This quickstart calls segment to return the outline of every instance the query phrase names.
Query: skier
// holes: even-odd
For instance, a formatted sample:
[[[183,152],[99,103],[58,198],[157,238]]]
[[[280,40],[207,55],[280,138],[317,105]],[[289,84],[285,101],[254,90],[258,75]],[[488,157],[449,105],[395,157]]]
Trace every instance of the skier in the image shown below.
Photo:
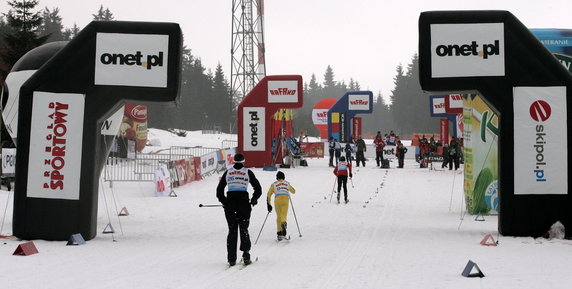
[[[251,261],[249,252],[251,245],[248,229],[252,207],[256,205],[258,199],[261,195],[261,187],[259,182],[252,171],[243,166],[245,159],[242,154],[238,153],[234,157],[234,165],[226,170],[220,179],[216,190],[218,200],[223,204],[225,215],[229,230],[227,238],[227,259],[230,266],[236,265],[237,251],[237,236],[240,230],[240,249],[243,253],[242,257],[245,265],[250,265]],[[254,192],[250,201],[247,189],[249,183],[254,188]],[[223,190],[228,184],[226,197]]]
[[[397,149],[396,154],[398,158],[398,168],[403,168],[404,164],[404,159],[406,152],[407,154],[408,149],[402,145],[401,141],[398,141],[398,145]]]
[[[353,148],[352,144],[353,142],[354,141],[346,143],[344,149],[345,153],[345,157],[347,161],[347,162],[351,164]]]
[[[376,163],[378,167],[382,164],[383,160],[383,150],[386,144],[385,143],[382,138],[381,134],[378,130],[378,132],[375,139],[374,138],[374,143],[376,150]]]
[[[351,163],[346,162],[345,156],[341,156],[340,159],[333,172],[337,177],[338,188],[337,189],[337,200],[340,204],[340,196],[342,185],[344,190],[344,196],[345,204],[349,202],[347,194],[347,183],[348,175],[351,179],[353,177],[352,172],[352,168]]]
[[[358,168],[361,160],[363,167],[365,167],[365,158],[364,154],[366,150],[366,145],[364,141],[361,137],[362,136],[358,136],[357,145],[356,160],[357,166]]]
[[[337,139],[334,139],[335,158],[336,164],[336,166],[340,158],[341,154],[342,147],[341,146],[340,141],[339,143]]]
[[[290,193],[295,193],[295,189],[291,186],[289,182],[285,180],[285,176],[283,172],[278,171],[276,175],[277,182],[276,180],[270,187],[267,194],[267,207],[269,214],[272,210],[272,206],[270,204],[272,194],[275,194],[274,205],[276,211],[277,221],[277,240],[280,241],[286,238],[287,220],[288,209],[289,205]]]

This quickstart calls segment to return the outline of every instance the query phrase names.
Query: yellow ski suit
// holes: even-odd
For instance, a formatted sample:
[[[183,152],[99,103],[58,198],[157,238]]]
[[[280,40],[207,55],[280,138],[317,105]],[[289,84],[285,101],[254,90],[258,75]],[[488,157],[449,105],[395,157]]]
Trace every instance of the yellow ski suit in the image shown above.
[[[291,186],[289,182],[283,179],[279,179],[270,186],[267,195],[267,203],[270,204],[272,194],[275,194],[274,207],[276,212],[277,218],[277,232],[279,233],[284,230],[283,234],[285,235],[285,230],[286,226],[289,203],[290,193],[295,193],[295,189]],[[282,226],[284,223],[284,227]]]

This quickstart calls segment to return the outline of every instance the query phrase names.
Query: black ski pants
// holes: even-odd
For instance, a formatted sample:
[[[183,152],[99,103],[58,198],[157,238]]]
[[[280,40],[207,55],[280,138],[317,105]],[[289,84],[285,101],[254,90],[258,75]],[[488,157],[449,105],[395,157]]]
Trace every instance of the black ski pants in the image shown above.
[[[330,155],[329,162],[329,166],[333,166],[334,154],[334,149],[330,149],[329,152],[329,157]]]
[[[248,193],[246,192],[227,192],[227,200],[224,206],[224,210],[229,232],[227,238],[227,257],[229,262],[235,262],[237,258],[237,247],[238,237],[240,234],[240,250],[247,253],[251,247],[251,243],[248,230],[251,213],[252,209],[250,205]]]
[[[377,166],[380,166],[383,162],[383,151],[376,151],[376,162]]]
[[[357,151],[356,154],[356,162],[358,168],[361,160],[363,166],[365,167],[365,161],[364,152],[362,151]]]
[[[347,198],[347,184],[348,176],[342,175],[338,175],[337,178],[338,186],[337,190],[338,194],[338,200],[340,196],[341,189],[343,186],[344,192],[344,196],[346,200]]]

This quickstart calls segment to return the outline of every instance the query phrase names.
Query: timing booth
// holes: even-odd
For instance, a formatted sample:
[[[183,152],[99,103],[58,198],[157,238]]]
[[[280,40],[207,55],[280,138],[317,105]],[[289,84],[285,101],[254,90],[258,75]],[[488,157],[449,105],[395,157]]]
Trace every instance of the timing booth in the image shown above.
[[[328,139],[332,137],[340,142],[350,142],[351,138],[356,139],[358,135],[361,135],[361,126],[362,128],[361,118],[355,117],[358,114],[372,113],[373,109],[373,93],[370,91],[353,91],[345,93],[328,111]]]
[[[245,165],[249,167],[256,167],[273,166],[282,162],[282,160],[277,158],[273,158],[272,149],[272,120],[275,114],[279,109],[298,108],[302,107],[303,103],[303,86],[302,77],[298,75],[278,75],[276,76],[266,76],[251,90],[238,106],[238,152],[241,152],[245,157]]]
[[[126,100],[141,102],[173,102],[179,94],[182,42],[182,35],[178,24],[170,23],[125,22],[117,21],[103,22],[95,21],[86,26],[71,42],[51,43],[34,49],[20,59],[14,66],[9,76],[13,74],[18,81],[13,82],[7,81],[7,106],[4,110],[12,112],[6,122],[14,131],[17,117],[17,158],[13,221],[13,234],[22,239],[67,240],[73,234],[80,233],[87,240],[94,238],[96,234],[99,178],[111,145],[110,137],[101,135],[102,123],[122,106]]]
[[[568,134],[570,103],[566,100],[572,96],[572,76],[521,22],[507,11],[436,11],[421,13],[419,21],[419,59],[421,88],[427,91],[478,92],[498,116],[499,138],[499,182],[500,204],[498,229],[504,236],[543,236],[557,220],[568,228],[572,227],[572,198],[569,192],[568,182],[570,157],[568,153],[570,135]],[[567,230],[566,237],[572,236],[571,230]]]

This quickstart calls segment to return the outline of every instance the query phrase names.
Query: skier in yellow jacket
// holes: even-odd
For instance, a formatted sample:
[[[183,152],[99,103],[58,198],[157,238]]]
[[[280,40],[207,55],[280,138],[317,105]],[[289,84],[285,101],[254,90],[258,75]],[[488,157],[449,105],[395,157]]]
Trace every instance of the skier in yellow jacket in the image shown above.
[[[274,201],[277,218],[277,237],[278,241],[284,240],[286,238],[287,218],[288,209],[289,205],[290,193],[295,193],[295,189],[291,186],[289,182],[285,180],[285,176],[283,172],[278,171],[276,175],[277,180],[271,185],[268,191],[267,198],[267,204],[268,212],[272,212],[272,207],[270,204],[272,194],[276,195]]]

